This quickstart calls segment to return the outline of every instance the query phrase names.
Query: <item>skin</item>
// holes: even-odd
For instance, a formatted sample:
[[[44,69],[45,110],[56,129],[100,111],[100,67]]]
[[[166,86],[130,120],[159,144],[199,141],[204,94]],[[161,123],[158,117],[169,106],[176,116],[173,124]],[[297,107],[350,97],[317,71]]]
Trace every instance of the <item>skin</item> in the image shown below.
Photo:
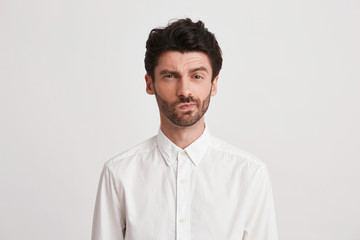
[[[183,53],[176,51],[166,51],[159,57],[157,65],[154,70],[154,81],[149,74],[145,74],[146,86],[146,92],[151,95],[155,95],[158,103],[160,115],[161,129],[166,136],[175,144],[180,148],[184,149],[197,139],[203,132],[205,127],[204,116],[209,104],[211,96],[215,96],[217,91],[217,85],[218,77],[217,75],[211,83],[212,73],[212,68],[209,60],[206,54],[201,52],[187,52]]]

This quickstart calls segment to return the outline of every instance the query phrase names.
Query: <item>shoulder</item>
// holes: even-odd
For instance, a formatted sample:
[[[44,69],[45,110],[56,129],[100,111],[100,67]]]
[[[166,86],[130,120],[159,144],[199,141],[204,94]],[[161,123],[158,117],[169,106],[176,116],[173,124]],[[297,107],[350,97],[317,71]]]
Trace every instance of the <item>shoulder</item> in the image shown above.
[[[235,146],[224,141],[216,137],[212,136],[211,137],[211,141],[210,145],[211,149],[211,154],[219,155],[223,161],[237,165],[240,165],[245,166],[249,169],[255,171],[263,169],[267,168],[266,167],[265,163],[252,154]]]
[[[140,143],[121,153],[115,156],[106,162],[105,165],[110,168],[117,168],[115,167],[125,164],[129,164],[131,160],[132,162],[135,161],[136,163],[136,159],[141,159],[142,157],[147,155],[153,151],[157,148],[157,145],[156,136],[154,136]]]

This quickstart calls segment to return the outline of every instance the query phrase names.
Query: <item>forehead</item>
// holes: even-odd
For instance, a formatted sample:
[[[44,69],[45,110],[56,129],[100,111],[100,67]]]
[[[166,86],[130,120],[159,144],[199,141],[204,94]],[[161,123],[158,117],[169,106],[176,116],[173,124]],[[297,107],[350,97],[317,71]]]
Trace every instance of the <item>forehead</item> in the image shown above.
[[[209,58],[208,58],[207,54],[198,51],[186,52],[183,53],[178,51],[166,51],[159,56],[158,62],[155,68],[155,72],[164,70],[185,71],[194,68],[202,67],[206,68],[210,73],[212,70]]]

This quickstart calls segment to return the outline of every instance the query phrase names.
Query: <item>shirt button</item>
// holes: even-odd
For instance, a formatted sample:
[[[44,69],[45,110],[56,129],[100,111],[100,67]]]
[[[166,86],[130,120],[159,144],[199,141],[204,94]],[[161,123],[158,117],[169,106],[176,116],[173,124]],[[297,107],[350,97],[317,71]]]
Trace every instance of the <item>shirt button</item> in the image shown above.
[[[181,179],[180,182],[182,184],[186,183],[186,179]]]
[[[184,223],[185,221],[184,217],[183,219],[182,217],[180,220],[180,223]]]

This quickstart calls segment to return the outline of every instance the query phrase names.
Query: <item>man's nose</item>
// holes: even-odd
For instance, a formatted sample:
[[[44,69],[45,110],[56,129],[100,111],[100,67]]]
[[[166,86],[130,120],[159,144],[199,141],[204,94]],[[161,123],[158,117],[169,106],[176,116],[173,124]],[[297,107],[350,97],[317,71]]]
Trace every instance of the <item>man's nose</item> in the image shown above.
[[[180,97],[187,97],[192,95],[191,82],[189,78],[184,77],[184,78],[179,79],[177,86],[177,96]]]

